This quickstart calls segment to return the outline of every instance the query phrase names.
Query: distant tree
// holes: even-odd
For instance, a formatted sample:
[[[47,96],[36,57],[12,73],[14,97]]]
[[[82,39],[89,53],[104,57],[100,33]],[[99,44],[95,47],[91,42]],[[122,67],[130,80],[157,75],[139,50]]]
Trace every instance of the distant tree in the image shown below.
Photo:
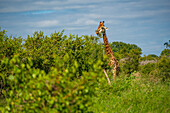
[[[141,47],[140,49],[137,45],[133,44],[128,44],[121,42],[112,42],[111,45],[111,47],[116,57],[119,61],[120,65],[120,68],[121,72],[122,72],[129,75],[133,72],[138,70],[139,62],[139,58],[141,57],[140,55],[142,54],[141,50],[142,52]]]
[[[156,63],[148,63],[146,64],[141,66],[140,69],[141,67],[140,71],[144,74],[148,76],[151,71],[155,70],[156,66]]]
[[[130,74],[134,72],[134,71],[138,71],[139,63],[140,56],[141,54],[141,50],[140,52],[137,48],[137,50],[133,49],[131,50],[130,51],[124,59],[125,59],[125,62],[121,62],[120,65],[121,63],[121,68],[123,69],[121,69],[124,73],[129,75],[130,77]]]
[[[129,44],[122,42],[112,42],[111,45],[111,47],[117,59],[119,60],[123,58],[127,57],[127,56],[132,49],[136,50],[141,52],[143,50],[141,48],[134,44]]]
[[[165,49],[161,52],[161,56],[170,56],[170,49]]]
[[[165,55],[166,56],[170,56],[170,48],[169,50],[170,46],[170,39],[169,42],[165,42],[164,44],[165,48],[161,53],[161,56]]]
[[[166,48],[170,48],[170,39],[169,42],[165,42],[164,45]]]
[[[170,78],[170,57],[166,56],[162,56],[158,62],[157,65],[158,74],[156,75],[161,78],[162,78],[163,81],[165,81],[165,80]]]
[[[140,58],[140,61],[152,60],[156,60],[158,57],[158,56],[154,54],[150,54],[146,56],[145,54],[144,56]]]

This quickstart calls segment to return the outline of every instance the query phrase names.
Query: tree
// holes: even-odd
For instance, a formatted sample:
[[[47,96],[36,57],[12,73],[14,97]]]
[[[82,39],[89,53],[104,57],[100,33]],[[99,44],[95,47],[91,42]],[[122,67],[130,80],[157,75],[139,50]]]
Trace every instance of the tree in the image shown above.
[[[166,48],[170,48],[170,39],[169,42],[165,42],[164,45]]]
[[[161,52],[161,56],[170,56],[170,49],[165,49]]]
[[[146,56],[145,54],[144,56],[140,58],[140,62],[143,61],[148,61],[155,60],[159,57],[158,56],[154,54],[150,54]]]
[[[159,70],[159,76],[163,78],[163,82],[165,79],[169,79],[170,77],[170,57],[166,56],[162,56],[159,61],[158,60],[157,66]]]
[[[138,71],[139,61],[140,56],[141,54],[141,50],[140,52],[137,48],[137,50],[134,49],[130,50],[130,51],[124,59],[125,59],[124,62],[120,62],[121,68],[121,69],[124,73],[129,75],[130,77],[130,74],[134,72],[134,71]]]
[[[137,45],[133,44],[128,44],[121,42],[112,42],[111,45],[111,47],[116,57],[119,61],[120,65],[120,68],[121,72],[122,72],[129,75],[133,72],[138,70],[139,62],[140,55],[142,54],[141,50],[142,52],[141,47],[140,49]]]
[[[115,57],[119,60],[123,58],[127,57],[127,56],[132,49],[139,51],[142,51],[142,49],[136,45],[134,44],[129,44],[122,42],[112,42],[111,45],[112,51],[113,49],[114,54],[116,54]]]
[[[169,42],[165,42],[164,44],[165,48],[161,53],[161,56],[165,55],[166,56],[170,56],[170,48],[169,50],[170,46],[170,39]]]

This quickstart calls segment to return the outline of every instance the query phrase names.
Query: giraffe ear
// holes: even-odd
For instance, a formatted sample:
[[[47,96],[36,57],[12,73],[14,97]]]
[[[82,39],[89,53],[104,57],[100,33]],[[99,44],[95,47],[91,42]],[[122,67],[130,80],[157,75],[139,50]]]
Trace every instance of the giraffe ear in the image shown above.
[[[106,27],[106,30],[108,30],[108,27]]]

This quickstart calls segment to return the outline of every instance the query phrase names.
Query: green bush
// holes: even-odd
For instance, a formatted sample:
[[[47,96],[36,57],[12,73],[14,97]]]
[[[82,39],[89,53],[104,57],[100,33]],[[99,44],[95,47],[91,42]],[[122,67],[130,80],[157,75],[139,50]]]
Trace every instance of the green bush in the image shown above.
[[[4,30],[2,31],[0,31],[0,59],[1,59],[5,57],[9,57],[7,58],[11,59],[15,53],[21,53],[22,51],[22,47],[21,42],[22,44],[22,39],[21,37],[15,38],[17,37],[12,37],[12,34],[9,38],[6,34],[6,31]]]
[[[8,70],[13,72],[9,75],[1,75],[7,87],[2,91],[6,98],[7,104],[2,111],[17,112],[37,112],[42,111],[47,112],[51,111],[60,112],[69,112],[88,111],[88,107],[92,104],[91,96],[95,95],[97,88],[103,80],[106,82],[103,76],[101,67],[102,63],[101,61],[97,61],[97,64],[94,64],[92,70],[94,70],[89,72],[85,71],[82,72],[81,78],[75,79],[75,74],[77,73],[78,65],[76,59],[71,67],[67,64],[66,66],[63,62],[67,62],[70,58],[66,54],[62,61],[57,55],[55,61],[56,67],[51,67],[50,71],[47,75],[44,70],[32,68],[33,62],[27,57],[28,63],[26,64],[21,63],[17,55],[9,61],[6,57],[2,62],[3,65],[11,67],[12,68]],[[90,63],[92,62],[87,62]]]
[[[161,52],[161,56],[170,56],[170,49],[165,49]]]
[[[29,36],[23,41],[18,38],[6,38],[2,44],[5,44],[10,47],[12,51],[7,51],[6,45],[0,48],[4,51],[1,51],[2,59],[0,59],[1,63],[0,68],[0,79],[2,87],[0,92],[6,99],[6,105],[2,107],[2,111],[15,112],[37,112],[41,111],[46,112],[52,111],[59,112],[79,112],[88,111],[89,106],[92,104],[91,97],[96,95],[96,91],[99,86],[105,82],[106,84],[107,82],[104,75],[103,77],[102,62],[103,55],[102,51],[103,49],[101,45],[98,41],[98,38],[93,36],[88,36],[80,37],[72,35],[68,37],[65,35],[63,36],[64,31],[56,33],[52,33],[50,37],[44,36],[43,32],[35,32],[33,36]],[[4,31],[2,37],[4,38],[5,34]]]
[[[169,79],[170,77],[170,57],[166,56],[163,56],[163,58],[162,56],[158,62],[157,66],[159,71],[160,77],[162,77],[163,81],[166,79]]]
[[[156,64],[154,63],[147,63],[146,65],[142,66],[140,66],[141,69],[140,70],[142,73],[148,76],[150,72],[156,69]]]
[[[112,42],[111,45],[111,47],[113,51],[116,58],[117,59],[119,60],[120,68],[120,72],[123,72],[121,73],[126,74],[130,76],[130,74],[134,72],[134,71],[138,71],[139,61],[141,53],[142,54],[141,50],[142,52],[141,48],[134,44],[128,44],[121,42]]]
[[[170,62],[170,57],[166,56],[164,56],[160,57],[157,61],[158,62],[152,63],[147,63],[146,65],[140,66],[140,70],[144,75],[149,77],[150,76],[152,78],[154,78],[165,81],[166,80],[170,78],[170,64],[169,66]]]
[[[131,73],[132,73],[139,70],[139,62],[141,51],[133,49],[131,50],[130,50],[129,54],[128,52],[126,58],[122,59],[122,62],[120,59],[120,68],[123,73],[129,75],[130,77]]]

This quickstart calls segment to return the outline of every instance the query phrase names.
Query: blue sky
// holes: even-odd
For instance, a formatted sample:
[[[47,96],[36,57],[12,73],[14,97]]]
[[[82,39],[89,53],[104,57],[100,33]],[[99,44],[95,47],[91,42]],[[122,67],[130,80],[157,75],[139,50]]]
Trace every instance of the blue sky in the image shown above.
[[[0,25],[1,29],[5,29],[8,35],[12,34],[12,35],[17,37],[21,36],[24,38],[36,31],[42,31],[48,36],[56,31],[61,31],[65,28],[65,34],[67,35],[71,34],[85,35],[92,35],[96,36],[95,31],[97,29],[99,21],[105,21],[105,26],[109,28],[107,32],[107,37],[110,42],[117,41],[121,41],[126,43],[135,44],[139,46],[142,50],[143,55],[154,54],[159,55],[164,48],[164,42],[168,42],[170,39],[170,0],[0,0]],[[104,41],[101,39],[102,43]]]

